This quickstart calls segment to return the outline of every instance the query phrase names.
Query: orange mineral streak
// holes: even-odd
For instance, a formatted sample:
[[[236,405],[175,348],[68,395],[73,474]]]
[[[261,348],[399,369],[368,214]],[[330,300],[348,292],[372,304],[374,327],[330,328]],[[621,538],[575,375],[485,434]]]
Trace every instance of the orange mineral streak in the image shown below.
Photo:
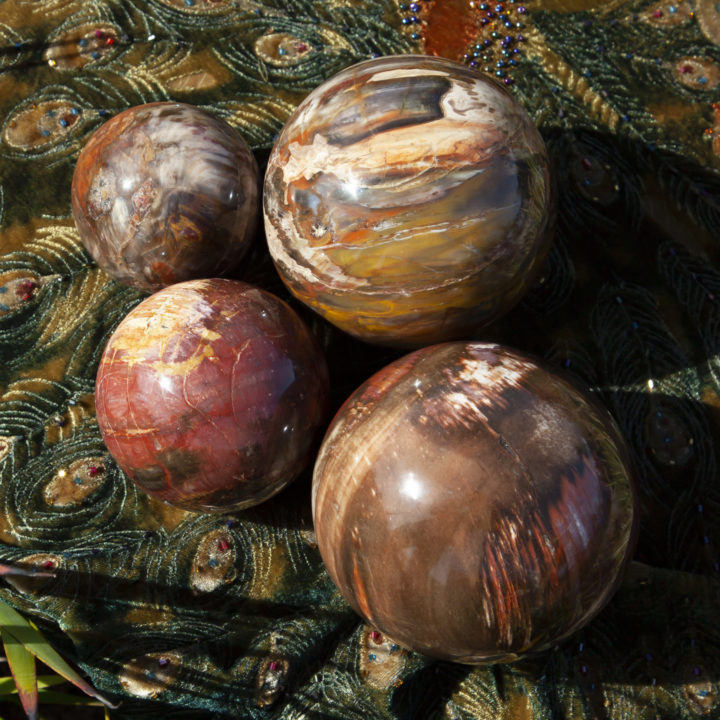
[[[155,277],[159,278],[161,282],[167,285],[173,284],[177,281],[177,277],[172,267],[170,267],[166,262],[151,262],[151,269]]]
[[[400,383],[400,381],[409,374],[421,359],[417,356],[406,356],[402,362],[397,362],[379,371],[374,377],[374,383],[364,385],[363,391],[359,398],[360,402],[378,401],[392,388]]]
[[[498,636],[501,642],[509,645],[512,641],[512,625],[509,611],[505,604],[505,583],[501,576],[500,564],[492,544],[486,544],[485,561],[486,569],[483,587],[483,594],[490,599],[494,613],[494,621]]]
[[[366,618],[371,618],[372,616],[362,578],[356,560],[353,558],[353,577],[355,593],[355,598],[361,612]]]

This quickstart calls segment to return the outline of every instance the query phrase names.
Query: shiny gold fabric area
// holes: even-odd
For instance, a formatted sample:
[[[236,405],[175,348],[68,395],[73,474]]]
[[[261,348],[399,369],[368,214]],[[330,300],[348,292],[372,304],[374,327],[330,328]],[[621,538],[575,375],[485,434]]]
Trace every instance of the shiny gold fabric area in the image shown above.
[[[526,2],[339,0],[332,1],[144,0],[89,2],[5,0],[0,9],[0,560],[55,570],[55,577],[3,581],[0,595],[48,630],[58,646],[85,669],[99,688],[123,702],[113,718],[335,718],[342,720],[432,718],[497,720],[710,718],[720,716],[720,484],[718,474],[720,391],[720,8],[714,0],[639,1],[537,0]],[[615,599],[591,624],[557,649],[512,665],[474,668],[437,662],[407,652],[360,621],[336,593],[321,564],[310,522],[309,476],[254,510],[226,516],[200,515],[172,509],[140,494],[109,459],[94,418],[94,377],[102,348],[113,328],[143,296],[110,280],[84,253],[70,215],[70,184],[75,160],[90,134],[105,119],[135,104],[170,99],[196,104],[229,121],[252,146],[261,166],[283,122],[308,91],[345,66],[374,55],[424,51],[461,60],[497,77],[529,111],[548,144],[557,185],[557,233],[543,274],[521,305],[478,339],[504,341],[566,369],[590,385],[616,418],[633,451],[640,487],[641,527],[635,562]],[[335,406],[397,353],[362,346],[309,316],[328,353]],[[284,294],[260,234],[239,278]]]

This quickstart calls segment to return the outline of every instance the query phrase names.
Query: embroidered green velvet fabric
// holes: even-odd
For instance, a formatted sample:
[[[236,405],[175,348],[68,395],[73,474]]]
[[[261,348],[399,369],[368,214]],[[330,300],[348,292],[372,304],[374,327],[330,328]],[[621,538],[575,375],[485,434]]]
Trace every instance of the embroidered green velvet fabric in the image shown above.
[[[498,3],[440,0],[398,4],[387,0],[99,0],[6,0],[0,4],[0,560],[55,570],[55,577],[2,581],[0,597],[52,632],[60,647],[88,673],[98,688],[123,703],[112,718],[265,718],[554,720],[673,720],[720,715],[720,486],[718,470],[720,403],[720,110],[720,5],[699,0],[673,2],[565,0],[512,3],[511,53],[503,55],[482,18]],[[87,138],[106,118],[134,104],[169,99],[197,104],[228,120],[252,146],[262,167],[277,132],[304,95],[341,68],[374,55],[438,50],[496,73],[530,112],[547,141],[557,186],[557,231],[545,271],[521,305],[481,335],[540,355],[589,384],[617,419],[633,452],[638,474],[641,522],[636,558],[615,599],[593,622],[557,649],[511,665],[474,668],[440,662],[406,652],[362,623],[338,595],[323,568],[312,534],[309,472],[276,498],[254,509],[225,516],[185,513],[148,499],[126,479],[106,453],[93,413],[94,376],[105,340],[142,294],[116,284],[93,263],[81,245],[70,214],[70,185],[75,161]],[[321,338],[330,362],[335,408],[364,379],[400,353],[357,344],[298,307]],[[285,296],[259,233],[252,256],[237,276]]]

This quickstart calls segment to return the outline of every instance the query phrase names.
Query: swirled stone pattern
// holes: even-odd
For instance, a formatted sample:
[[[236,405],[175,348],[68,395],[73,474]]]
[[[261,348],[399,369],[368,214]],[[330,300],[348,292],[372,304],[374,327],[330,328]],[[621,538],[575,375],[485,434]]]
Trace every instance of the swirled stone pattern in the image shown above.
[[[468,68],[443,59],[415,56],[378,58],[344,70],[310,94],[287,123],[270,156],[264,187],[265,228],[271,255],[284,281],[295,295],[340,328],[366,341],[410,347],[465,337],[514,306],[532,282],[548,248],[550,195],[548,165],[543,140],[522,107],[497,84]]]
[[[437,657],[468,663],[507,661],[554,644],[587,623],[605,604],[616,590],[634,543],[635,501],[627,451],[615,423],[578,387],[528,357],[501,346],[476,343],[450,343],[422,349],[387,366],[358,389],[341,408],[324,439],[315,468],[313,484],[313,513],[319,548],[330,574],[349,603],[373,625],[409,648]]]
[[[100,3],[12,0],[0,3],[0,563],[41,570],[41,577],[3,576],[0,597],[42,628],[49,641],[119,706],[112,720],[326,720],[406,720],[419,717],[467,720],[685,720],[720,717],[720,443],[720,213],[720,97],[707,61],[720,64],[720,18],[715,1],[497,0],[364,0],[316,2],[305,0],[104,0]],[[266,503],[228,515],[192,513],[162,502],[139,490],[108,454],[95,421],[94,383],[102,351],[113,330],[146,294],[111,280],[85,252],[71,216],[70,187],[75,162],[92,133],[111,117],[141,103],[172,100],[206,108],[234,127],[262,158],[296,107],[317,85],[356,61],[424,49],[515,80],[507,86],[543,132],[557,184],[558,226],[541,275],[519,305],[486,331],[494,340],[536,355],[594,388],[619,424],[632,453],[639,489],[640,540],[624,582],[604,610],[557,649],[515,663],[464,667],[408,651],[349,609],[324,569],[312,527],[307,472]],[[316,318],[315,323],[330,366],[334,407],[377,370],[399,357],[398,351],[361,342]],[[236,277],[287,297],[263,243],[254,243]],[[79,719],[41,696],[41,716]]]
[[[101,360],[96,383],[97,418],[105,443],[120,466],[144,491],[184,509],[218,511],[250,506],[269,498],[297,476],[308,462],[327,410],[328,378],[324,358],[308,328],[291,308],[272,294],[241,282],[223,279],[189,281],[171,286],[147,298],[124,319],[110,338]]]
[[[72,204],[75,221],[85,247],[102,268],[120,282],[151,292],[184,280],[225,275],[237,267],[253,238],[259,210],[257,162],[241,136],[227,124],[201,109],[181,103],[159,102],[128,108],[101,126],[91,137],[78,158],[72,182]]]

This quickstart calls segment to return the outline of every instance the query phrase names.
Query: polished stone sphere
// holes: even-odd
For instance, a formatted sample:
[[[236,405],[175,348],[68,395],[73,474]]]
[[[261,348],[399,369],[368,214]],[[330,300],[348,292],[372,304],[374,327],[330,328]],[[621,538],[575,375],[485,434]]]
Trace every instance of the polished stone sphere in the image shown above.
[[[160,499],[192,511],[224,511],[254,505],[275,494],[299,474],[310,461],[327,415],[329,382],[324,356],[310,331],[296,313],[276,296],[247,284],[225,279],[208,279],[175,284],[150,296],[125,317],[109,340],[101,359],[96,382],[97,418],[104,441],[120,468],[141,488]]]
[[[92,135],[77,160],[72,183],[72,208],[79,234],[89,253],[103,269],[120,282],[151,292],[187,279],[226,275],[238,266],[253,239],[259,213],[259,178],[256,160],[240,135],[226,123],[199,108],[175,102],[159,102],[130,108],[109,120]]]
[[[467,67],[439,58],[408,55],[370,60],[344,70],[311,93],[285,125],[270,156],[264,183],[264,216],[268,247],[281,277],[294,295],[341,329],[365,341],[408,348],[470,336],[479,327],[502,315],[520,300],[540,269],[550,243],[551,194],[547,155],[542,138],[523,108],[499,84]]]
[[[588,622],[607,603],[617,587],[634,546],[636,503],[628,452],[613,419],[582,388],[529,357],[498,345],[456,342],[427,347],[394,362],[370,378],[344,404],[328,429],[316,462],[313,481],[313,514],[319,548],[329,573],[349,604],[372,625],[407,648],[440,658],[469,664],[513,660],[556,644]]]

